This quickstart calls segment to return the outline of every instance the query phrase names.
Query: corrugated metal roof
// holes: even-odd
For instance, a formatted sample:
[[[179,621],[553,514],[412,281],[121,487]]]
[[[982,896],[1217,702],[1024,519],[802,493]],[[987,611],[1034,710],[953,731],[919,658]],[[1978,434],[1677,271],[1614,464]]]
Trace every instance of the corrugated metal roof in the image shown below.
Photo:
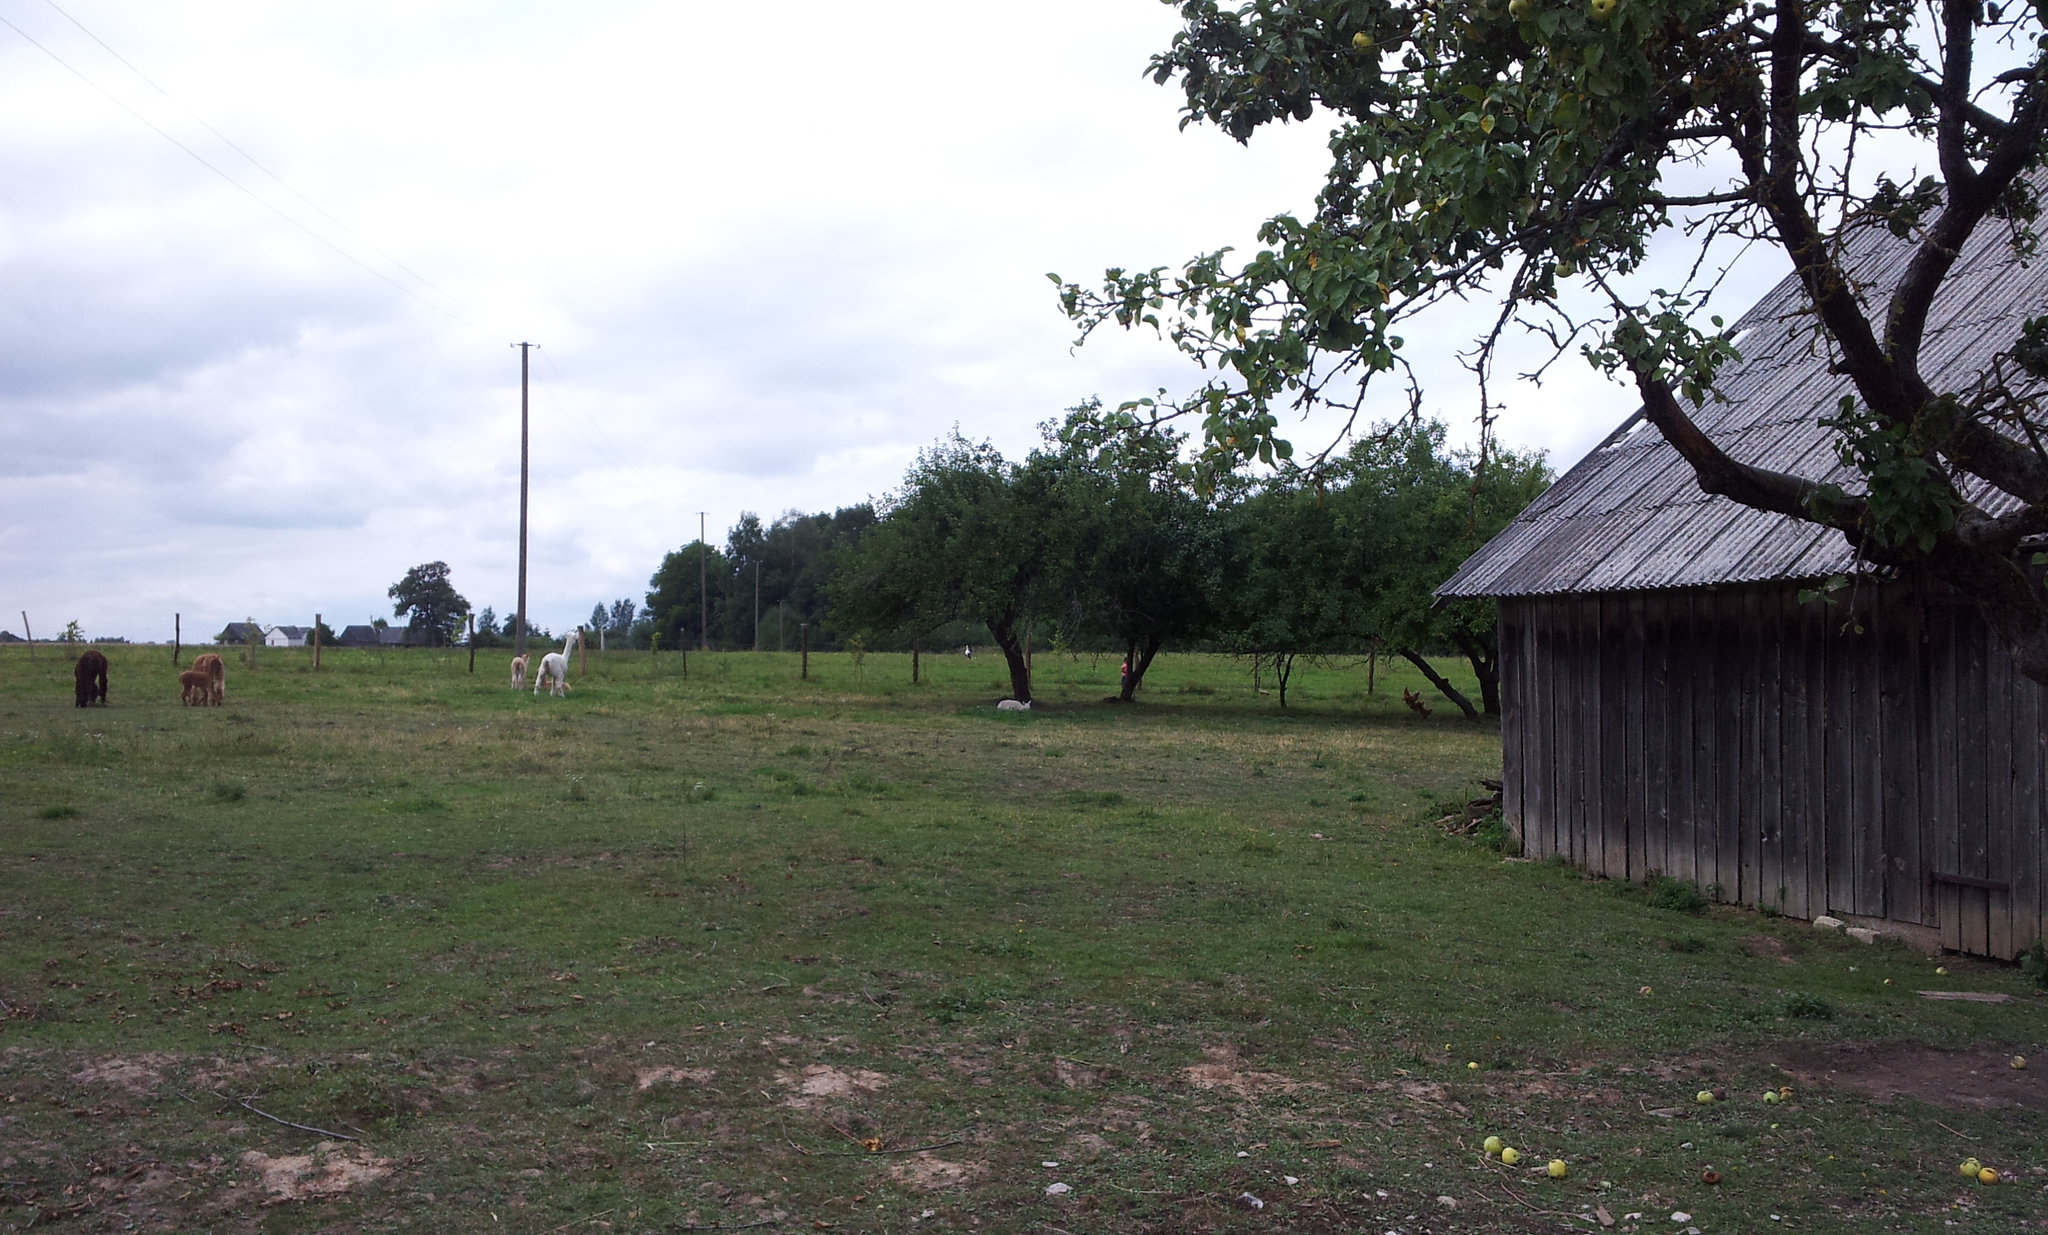
[[[1810,523],[1754,510],[1699,490],[1692,467],[1645,420],[1586,456],[1437,590],[1440,596],[1501,596],[1659,589],[1823,576],[1852,568],[1856,555],[1843,535]],[[1818,424],[1854,386],[1832,368],[1830,341],[1818,334],[1798,280],[1790,275],[1730,328],[1741,358],[1718,377],[1718,398],[1690,409],[1701,429],[1739,461],[1858,489],[1836,455],[1832,435]],[[1988,219],[1965,248],[1934,301],[1922,349],[1922,374],[1935,390],[1965,391],[2013,338],[2023,317],[2048,310],[2048,258],[2024,263],[2013,257],[2004,227]],[[1865,288],[1864,302],[1881,306],[1902,266],[1909,244],[1876,227],[1863,227],[1847,237],[1844,265]],[[1983,484],[1965,494],[1996,514],[2014,508],[2016,500]],[[2048,236],[2048,216],[2035,225]]]

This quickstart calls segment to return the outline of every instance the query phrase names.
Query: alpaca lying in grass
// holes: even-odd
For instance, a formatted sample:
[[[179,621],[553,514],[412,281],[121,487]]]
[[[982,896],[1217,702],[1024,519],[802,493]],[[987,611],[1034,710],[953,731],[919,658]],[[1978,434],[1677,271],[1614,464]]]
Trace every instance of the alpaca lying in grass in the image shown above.
[[[102,653],[95,649],[86,649],[78,658],[74,666],[76,707],[87,707],[96,701],[102,705],[106,705],[108,684],[108,661]]]
[[[1431,713],[1431,709],[1423,700],[1423,696],[1408,689],[1403,688],[1403,700],[1409,708],[1421,716],[1427,718]]]
[[[528,663],[528,656],[523,654],[513,658],[511,662],[511,688],[516,690],[524,687]]]
[[[548,654],[541,660],[533,691],[537,697],[542,684],[549,684],[551,697],[564,695],[570,690],[566,678],[568,655],[576,645],[578,636],[572,633],[566,641],[562,651]]]
[[[213,706],[220,706],[224,701],[224,687],[225,675],[224,662],[218,654],[206,653],[196,656],[193,662],[192,671],[207,674],[210,682],[208,703]]]
[[[181,688],[181,703],[187,706],[205,706],[213,702],[212,681],[210,674],[197,670],[188,670],[180,673],[178,678]]]

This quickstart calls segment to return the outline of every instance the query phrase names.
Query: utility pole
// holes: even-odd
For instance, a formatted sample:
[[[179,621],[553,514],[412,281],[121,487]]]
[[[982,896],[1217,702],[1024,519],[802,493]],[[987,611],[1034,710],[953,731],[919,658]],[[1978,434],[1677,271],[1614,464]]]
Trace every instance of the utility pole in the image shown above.
[[[705,512],[700,512],[700,650],[708,653],[708,604],[707,573],[708,545],[706,538]]]
[[[527,611],[529,459],[530,455],[528,383],[530,342],[521,342],[515,345],[521,350],[521,453],[519,538],[515,656],[524,656],[526,651]]]

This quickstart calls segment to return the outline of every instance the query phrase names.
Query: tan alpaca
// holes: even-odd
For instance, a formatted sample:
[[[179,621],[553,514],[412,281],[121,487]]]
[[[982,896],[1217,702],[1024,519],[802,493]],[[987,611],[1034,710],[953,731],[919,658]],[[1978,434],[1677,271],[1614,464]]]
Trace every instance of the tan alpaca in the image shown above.
[[[523,688],[525,682],[528,663],[528,656],[523,654],[511,659],[511,689],[517,689]]]
[[[212,697],[212,680],[210,674],[196,669],[180,672],[178,679],[181,687],[181,703],[187,706],[203,706],[210,702]]]
[[[213,706],[221,706],[224,700],[225,667],[222,659],[218,654],[206,653],[195,657],[192,671],[208,674],[210,683],[208,703]]]

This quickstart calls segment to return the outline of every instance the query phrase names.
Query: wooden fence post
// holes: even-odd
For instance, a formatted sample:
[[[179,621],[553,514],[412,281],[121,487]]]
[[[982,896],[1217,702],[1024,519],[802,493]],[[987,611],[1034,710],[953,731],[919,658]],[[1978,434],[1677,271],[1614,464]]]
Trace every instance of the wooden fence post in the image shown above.
[[[315,622],[311,633],[312,643],[312,668],[315,672],[319,671],[321,662],[321,650],[322,646],[320,633],[324,618],[322,614],[316,613]]]
[[[802,680],[808,680],[808,622],[800,623],[801,673]]]
[[[469,672],[472,676],[474,672],[476,649],[475,636],[475,617],[473,613],[467,615],[469,653]]]
[[[34,660],[34,642],[28,618],[24,610],[21,614],[24,625],[24,631],[28,643],[30,660]]]
[[[174,613],[174,632],[173,663],[174,668],[178,666],[181,656],[181,613]]]
[[[912,655],[913,685],[918,684],[920,671],[919,654],[919,639],[913,638],[912,645]]]
[[[585,627],[578,626],[578,676],[581,680],[587,676],[587,631]]]

